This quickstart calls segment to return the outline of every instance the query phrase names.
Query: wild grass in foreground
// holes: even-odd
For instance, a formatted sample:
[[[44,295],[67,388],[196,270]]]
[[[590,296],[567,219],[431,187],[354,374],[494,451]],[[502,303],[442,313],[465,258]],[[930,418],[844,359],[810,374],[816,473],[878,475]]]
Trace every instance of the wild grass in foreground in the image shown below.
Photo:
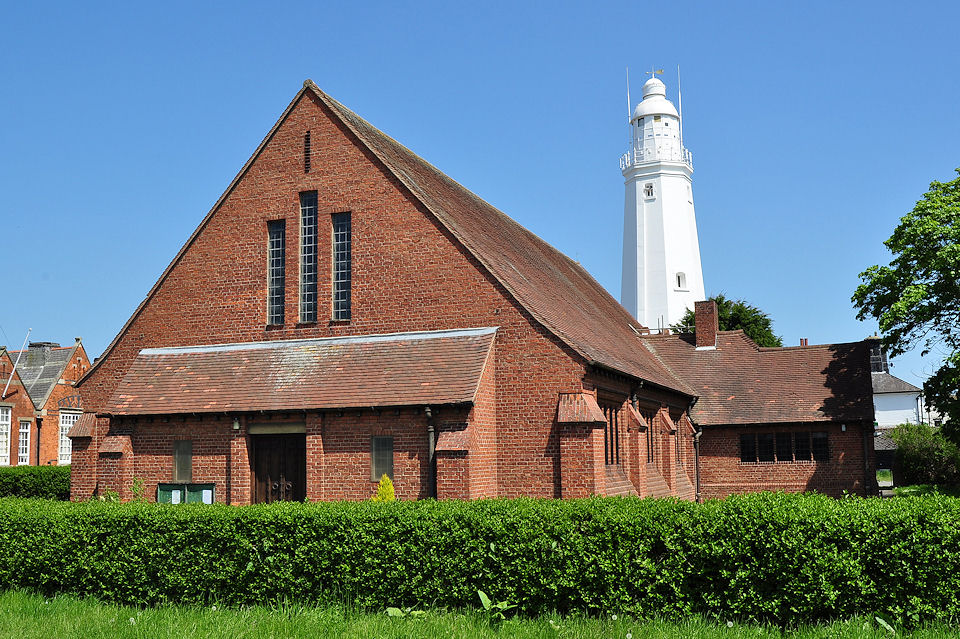
[[[498,624],[481,612],[432,612],[393,618],[384,613],[366,613],[340,607],[315,608],[298,606],[227,609],[215,607],[164,607],[139,609],[62,596],[49,599],[19,591],[0,593],[0,637],[16,637],[25,639],[54,637],[91,639],[189,637],[221,638],[374,638],[452,637],[467,639],[493,637],[500,639],[521,638],[586,638],[605,637],[627,639],[683,637],[721,638],[725,639],[791,637],[806,639],[887,639],[895,635],[873,619],[860,619],[823,626],[811,626],[784,633],[775,628],[691,619],[680,624],[657,621],[639,622],[621,615],[612,615],[602,618],[544,616],[532,619],[510,619]],[[956,632],[944,627],[922,629],[895,636],[925,638],[956,637]]]

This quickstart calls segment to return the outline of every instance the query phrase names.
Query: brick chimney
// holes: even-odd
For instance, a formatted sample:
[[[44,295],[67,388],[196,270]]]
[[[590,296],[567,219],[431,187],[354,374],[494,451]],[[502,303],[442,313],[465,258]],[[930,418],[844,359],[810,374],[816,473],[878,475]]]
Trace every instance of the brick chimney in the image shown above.
[[[696,349],[709,349],[716,348],[716,337],[718,330],[718,312],[715,300],[695,301],[695,323],[696,345]]]

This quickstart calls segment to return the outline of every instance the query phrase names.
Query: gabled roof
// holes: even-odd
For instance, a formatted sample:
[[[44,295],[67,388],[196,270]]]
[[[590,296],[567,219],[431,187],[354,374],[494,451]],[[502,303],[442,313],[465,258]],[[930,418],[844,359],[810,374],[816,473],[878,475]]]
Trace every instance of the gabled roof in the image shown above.
[[[4,374],[0,374],[0,402],[6,398],[2,395],[5,388],[8,395],[12,395],[11,388],[22,386],[22,379],[20,376],[19,368],[14,369],[14,359],[10,357],[10,353],[5,346],[0,346],[0,363],[5,361],[10,364],[4,367]],[[7,389],[8,381],[10,386]]]
[[[307,93],[316,97],[399,182],[449,231],[537,322],[590,363],[612,369],[655,385],[693,395],[691,388],[667,370],[640,345],[637,336],[643,328],[623,307],[578,264],[327,95],[308,79],[303,87],[211,210],[88,374],[109,356],[113,348],[220,206],[254,162],[297,103]]]
[[[693,386],[700,397],[690,412],[694,421],[702,425],[724,425],[873,420],[873,412],[869,357],[870,343],[861,342],[779,348],[760,348],[741,331],[718,331],[716,350],[696,350],[693,335],[646,335],[642,341],[666,366]]]
[[[109,415],[148,415],[391,407],[473,403],[497,329],[493,328],[472,329],[246,343],[141,350],[103,412]]]
[[[664,387],[692,394],[686,385],[663,368],[640,347],[637,338],[642,326],[581,266],[500,211],[358,116],[308,81],[306,85],[383,163],[387,168],[471,253],[538,322],[587,360]]]
[[[64,347],[47,343],[31,344],[29,348],[22,351],[9,351],[11,357],[15,362],[18,356],[17,370],[24,385],[35,406],[39,410],[43,409],[49,397],[59,380],[63,377],[64,371],[81,343],[77,341],[72,346]]]
[[[872,386],[874,394],[893,393],[920,393],[921,389],[909,383],[886,372],[874,372],[872,375]]]

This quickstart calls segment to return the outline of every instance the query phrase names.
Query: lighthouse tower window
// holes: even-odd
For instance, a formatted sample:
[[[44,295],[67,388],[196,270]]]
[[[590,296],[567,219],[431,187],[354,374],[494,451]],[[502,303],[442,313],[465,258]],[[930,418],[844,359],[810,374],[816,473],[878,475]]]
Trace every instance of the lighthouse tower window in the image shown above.
[[[654,187],[652,183],[647,183],[644,187],[644,196],[648,198],[654,197]]]

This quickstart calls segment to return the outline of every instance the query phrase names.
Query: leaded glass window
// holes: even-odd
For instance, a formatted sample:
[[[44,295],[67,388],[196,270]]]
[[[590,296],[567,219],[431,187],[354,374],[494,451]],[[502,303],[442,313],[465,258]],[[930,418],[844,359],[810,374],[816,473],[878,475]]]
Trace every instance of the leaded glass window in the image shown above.
[[[344,213],[337,213],[332,216],[333,228],[333,320],[349,320],[351,316],[351,292],[352,262],[351,215],[348,211]]]
[[[318,231],[317,222],[317,191],[300,193],[301,224],[300,229],[300,322],[309,323],[317,321],[317,286],[318,282],[317,243]]]
[[[268,325],[282,325],[284,321],[285,291],[285,220],[268,221]]]

